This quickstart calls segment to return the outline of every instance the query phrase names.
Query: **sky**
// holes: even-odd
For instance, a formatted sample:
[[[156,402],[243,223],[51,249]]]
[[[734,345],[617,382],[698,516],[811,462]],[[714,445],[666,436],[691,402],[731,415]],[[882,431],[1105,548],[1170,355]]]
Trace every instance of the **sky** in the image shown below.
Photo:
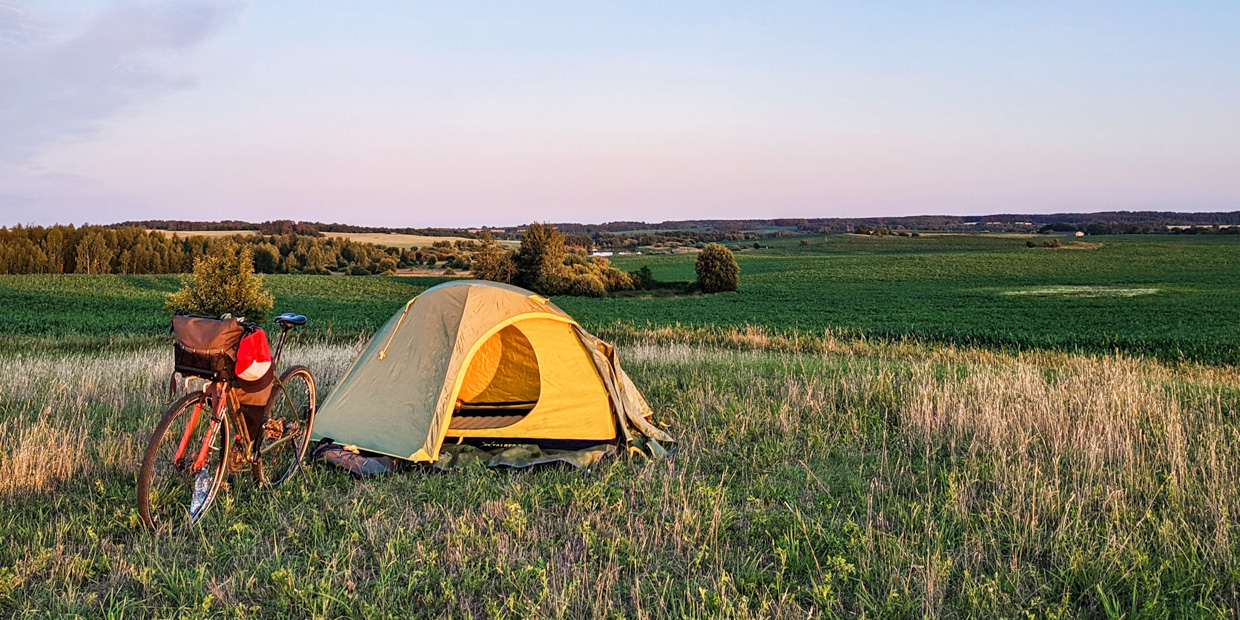
[[[588,221],[1077,212],[1112,210],[1240,211],[1240,1],[917,2],[409,1],[66,0],[59,2],[0,1],[0,225],[116,222],[135,219],[244,220],[292,219],[393,227],[513,225],[537,221]]]

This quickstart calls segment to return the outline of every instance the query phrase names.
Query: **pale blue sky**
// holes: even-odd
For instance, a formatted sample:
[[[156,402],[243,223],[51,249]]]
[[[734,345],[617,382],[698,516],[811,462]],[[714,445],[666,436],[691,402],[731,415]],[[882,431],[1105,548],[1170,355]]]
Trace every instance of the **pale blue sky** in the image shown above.
[[[538,220],[571,221],[1127,210],[1236,210],[1240,208],[1240,7],[1239,2],[887,2],[254,2],[0,2],[0,223],[110,222],[128,219],[301,219],[398,226],[514,224]]]

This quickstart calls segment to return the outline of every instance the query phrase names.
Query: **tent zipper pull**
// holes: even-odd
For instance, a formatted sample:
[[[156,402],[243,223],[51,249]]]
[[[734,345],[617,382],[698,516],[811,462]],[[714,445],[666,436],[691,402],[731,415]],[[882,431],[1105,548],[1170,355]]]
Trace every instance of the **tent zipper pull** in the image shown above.
[[[388,341],[379,353],[378,358],[381,361],[385,359],[388,349],[391,345],[406,315],[418,297],[413,297],[406,305],[396,325],[393,329]]]

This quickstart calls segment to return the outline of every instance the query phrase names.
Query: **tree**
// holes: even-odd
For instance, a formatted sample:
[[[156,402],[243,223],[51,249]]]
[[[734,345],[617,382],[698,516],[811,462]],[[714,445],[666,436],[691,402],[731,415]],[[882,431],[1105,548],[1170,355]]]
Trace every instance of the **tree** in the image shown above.
[[[476,279],[507,283],[511,283],[516,271],[516,267],[510,252],[498,245],[489,231],[484,231],[482,238],[482,246],[474,256],[473,265],[473,273]]]
[[[169,308],[180,308],[191,313],[212,316],[227,314],[256,321],[265,318],[274,305],[273,295],[263,289],[263,276],[254,272],[251,247],[247,245],[241,246],[230,240],[213,244],[208,254],[195,261],[193,274],[183,279],[182,289],[170,295],[167,304]]]
[[[711,293],[736,290],[740,270],[732,252],[727,248],[718,244],[708,244],[698,256],[695,267],[698,287],[704,292]]]
[[[58,274],[64,272],[64,236],[60,226],[55,226],[50,229],[47,236],[44,241],[44,251],[48,261],[48,273]]]
[[[305,267],[305,271],[309,273],[320,273],[325,271],[325,259],[321,250],[316,245],[310,247],[306,254]]]
[[[253,256],[255,270],[261,273],[274,273],[278,270],[281,257],[279,250],[276,246],[268,243],[263,243],[256,246]]]
[[[516,258],[516,281],[520,285],[545,294],[550,294],[564,261],[566,251],[563,235],[551,224],[535,223],[530,225],[522,239]]]
[[[106,274],[111,272],[111,261],[114,253],[102,232],[91,232],[85,236],[77,246],[76,255],[76,273],[91,274]]]

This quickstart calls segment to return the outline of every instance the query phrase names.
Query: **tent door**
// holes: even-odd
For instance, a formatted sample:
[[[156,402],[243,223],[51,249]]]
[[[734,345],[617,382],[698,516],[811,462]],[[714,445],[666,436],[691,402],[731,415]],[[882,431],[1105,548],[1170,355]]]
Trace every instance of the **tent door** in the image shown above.
[[[492,335],[478,350],[469,363],[449,426],[449,430],[476,430],[502,428],[516,423],[532,411],[537,404],[541,393],[540,373],[534,348],[525,334],[514,325],[510,325]]]

